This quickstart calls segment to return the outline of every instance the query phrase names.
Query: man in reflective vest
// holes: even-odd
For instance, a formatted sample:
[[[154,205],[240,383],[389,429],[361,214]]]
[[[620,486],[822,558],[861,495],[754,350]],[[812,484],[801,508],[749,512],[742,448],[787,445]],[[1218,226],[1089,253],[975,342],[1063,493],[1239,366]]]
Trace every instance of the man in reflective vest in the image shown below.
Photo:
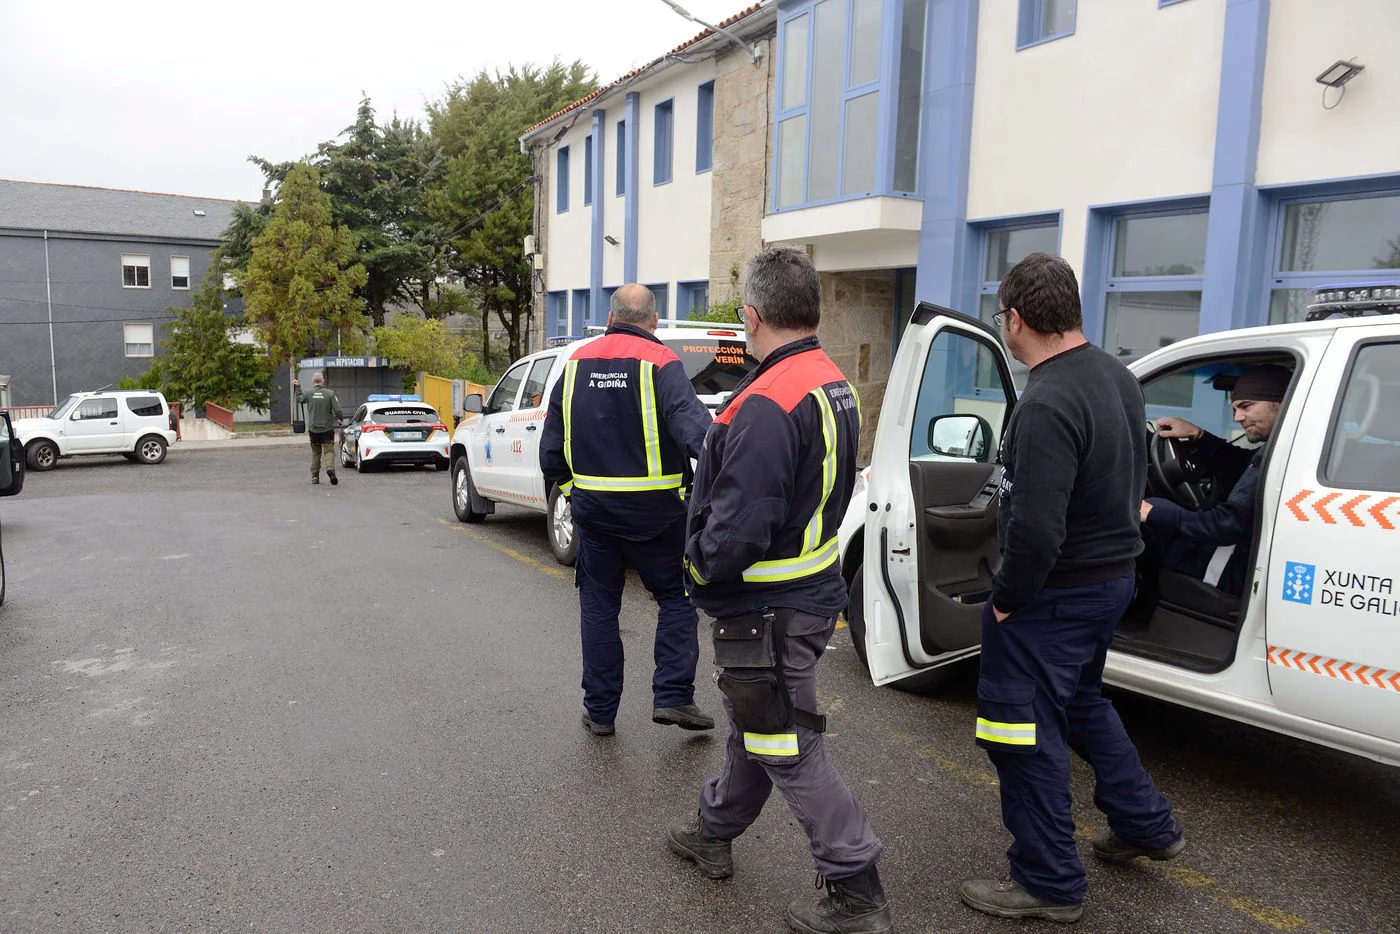
[[[825,717],[818,715],[815,670],[848,597],[838,560],[837,530],[853,490],[860,421],[858,397],[818,343],[820,277],[804,252],[788,248],[761,252],[749,265],[743,319],[760,366],[735,390],[710,429],[697,470],[687,529],[686,560],[695,604],[714,617],[715,660],[730,726],[722,772],[704,784],[695,820],[669,830],[668,846],[713,879],[732,874],[731,843],[755,821],[775,785],[808,835],[815,866],[827,889],[827,896],[793,902],[786,916],[791,927],[803,932],[888,932],[890,915],[875,865],[883,850],[861,809],[829,761],[824,746]]]
[[[655,298],[647,287],[628,283],[613,295],[606,335],[575,350],[555,384],[541,438],[540,463],[548,490],[556,486],[569,496],[578,543],[575,577],[580,596],[584,702],[583,725],[596,736],[612,735],[623,687],[624,657],[618,619],[627,568],[633,567],[658,604],[652,721],[689,730],[712,730],[715,721],[693,704],[694,678],[698,659],[697,614],[685,595],[682,558],[685,527],[684,490],[692,459],[698,456],[712,416],[699,400],[679,358],[653,335],[658,323]]]

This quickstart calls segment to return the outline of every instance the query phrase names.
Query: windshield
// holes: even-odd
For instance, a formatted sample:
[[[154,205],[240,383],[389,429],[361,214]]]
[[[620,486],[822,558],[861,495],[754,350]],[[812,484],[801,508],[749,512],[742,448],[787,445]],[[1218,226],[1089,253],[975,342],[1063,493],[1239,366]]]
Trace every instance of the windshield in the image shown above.
[[[46,415],[45,417],[51,419],[61,419],[68,413],[77,401],[77,395],[70,396]]]
[[[434,409],[419,407],[394,407],[374,410],[368,413],[367,419],[372,422],[380,424],[431,424],[440,421]]]
[[[758,366],[758,362],[747,353],[743,340],[723,339],[698,334],[693,337],[675,338],[665,341],[668,347],[679,356],[697,394],[710,395],[732,392],[749,373]]]

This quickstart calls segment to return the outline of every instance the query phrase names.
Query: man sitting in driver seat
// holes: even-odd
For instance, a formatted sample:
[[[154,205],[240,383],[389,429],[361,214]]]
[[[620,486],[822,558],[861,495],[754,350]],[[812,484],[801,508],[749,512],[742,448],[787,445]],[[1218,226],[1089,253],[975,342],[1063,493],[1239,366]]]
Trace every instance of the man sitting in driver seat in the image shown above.
[[[1158,437],[1189,442],[1208,471],[1217,476],[1239,476],[1226,500],[1210,508],[1192,512],[1164,498],[1150,498],[1140,505],[1145,538],[1164,566],[1204,580],[1235,596],[1242,595],[1254,522],[1261,465],[1292,375],[1286,367],[1269,364],[1254,367],[1238,378],[1231,396],[1234,418],[1249,441],[1261,445],[1254,450],[1238,447],[1181,418],[1165,417],[1158,421]],[[1220,548],[1234,546],[1227,559]],[[1224,560],[1223,571],[1214,565]]]

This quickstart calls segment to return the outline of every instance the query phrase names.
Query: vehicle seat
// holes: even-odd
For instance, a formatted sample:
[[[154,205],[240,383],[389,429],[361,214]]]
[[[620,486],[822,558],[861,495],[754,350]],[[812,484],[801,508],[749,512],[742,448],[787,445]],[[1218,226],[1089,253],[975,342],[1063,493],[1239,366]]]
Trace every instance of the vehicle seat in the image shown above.
[[[1217,621],[1239,622],[1242,605],[1241,597],[1213,586],[1198,578],[1170,569],[1164,569],[1158,574],[1159,605],[1195,617],[1203,617]]]

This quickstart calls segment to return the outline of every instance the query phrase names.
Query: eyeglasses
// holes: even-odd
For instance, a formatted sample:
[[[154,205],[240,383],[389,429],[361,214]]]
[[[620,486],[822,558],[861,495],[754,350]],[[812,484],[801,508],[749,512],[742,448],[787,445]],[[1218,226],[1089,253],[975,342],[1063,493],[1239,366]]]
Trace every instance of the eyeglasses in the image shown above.
[[[1010,310],[1000,310],[992,316],[992,322],[998,329],[1003,328]]]
[[[738,308],[736,313],[739,323],[745,325],[749,324],[747,320],[748,316],[747,311],[753,309],[755,319],[761,320],[757,314],[757,310],[750,304],[743,304]]]

